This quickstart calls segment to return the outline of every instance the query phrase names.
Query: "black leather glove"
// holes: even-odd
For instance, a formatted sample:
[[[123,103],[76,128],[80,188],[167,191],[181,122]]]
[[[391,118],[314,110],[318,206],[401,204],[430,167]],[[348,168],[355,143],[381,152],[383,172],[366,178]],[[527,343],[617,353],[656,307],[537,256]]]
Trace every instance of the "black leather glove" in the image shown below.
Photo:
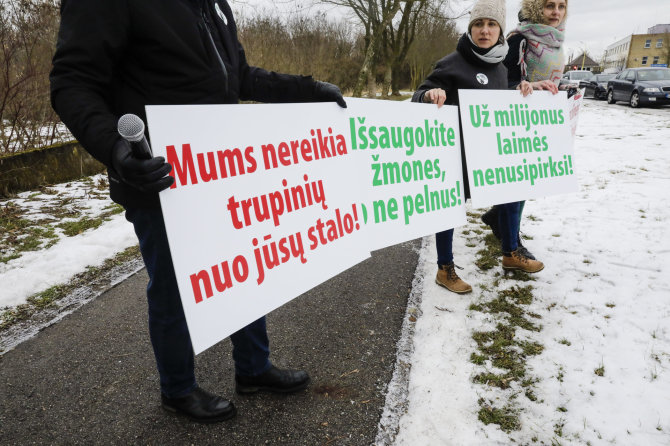
[[[338,105],[343,108],[347,108],[347,105],[344,99],[340,90],[336,85],[326,82],[319,81],[315,81],[314,95],[313,97],[315,101],[320,102],[330,102],[332,101],[337,102]]]
[[[167,163],[163,157],[156,157],[149,159],[141,159],[134,156],[129,142],[123,139],[119,139],[115,145],[112,152],[112,166],[124,182],[137,189],[147,192],[159,192],[171,186],[174,181],[173,177],[167,176],[172,169],[171,165]]]

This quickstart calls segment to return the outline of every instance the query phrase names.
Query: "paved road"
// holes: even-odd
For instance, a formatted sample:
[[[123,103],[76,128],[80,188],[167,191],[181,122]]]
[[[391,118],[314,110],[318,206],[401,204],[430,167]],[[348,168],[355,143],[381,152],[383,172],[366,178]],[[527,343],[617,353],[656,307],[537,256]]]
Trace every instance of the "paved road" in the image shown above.
[[[290,396],[265,395],[239,396],[233,394],[233,367],[228,339],[196,357],[196,371],[200,385],[209,390],[231,397],[239,409],[235,420],[213,425],[194,424],[163,411],[159,404],[158,380],[147,332],[145,292],[147,277],[143,270],[0,358],[0,444],[197,444],[242,445],[280,444],[301,445],[369,445],[374,439],[384,400],[384,389],[391,378],[395,361],[395,350],[418,257],[419,242],[415,241],[388,248],[273,312],[268,317],[273,362],[278,365],[305,368],[312,375],[312,384],[304,393]]]

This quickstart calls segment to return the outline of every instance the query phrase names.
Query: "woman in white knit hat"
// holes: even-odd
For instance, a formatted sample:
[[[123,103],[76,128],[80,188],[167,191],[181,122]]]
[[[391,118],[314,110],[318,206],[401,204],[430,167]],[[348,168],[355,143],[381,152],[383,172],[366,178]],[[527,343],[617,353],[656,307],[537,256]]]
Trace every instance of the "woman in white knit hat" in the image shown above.
[[[525,96],[534,90],[548,90],[555,94],[564,69],[563,43],[565,38],[565,25],[567,16],[568,0],[522,0],[519,16],[519,22],[515,29],[508,35],[509,52],[503,63],[508,70],[508,88],[518,88]],[[499,238],[497,211],[499,207],[495,206],[481,217],[485,224],[490,225],[495,235]],[[521,238],[517,235],[519,248],[524,255],[532,259],[536,259],[521,243]],[[521,201],[520,205],[519,218],[519,227],[525,202]]]
[[[459,105],[458,89],[508,89],[507,71],[502,63],[508,51],[508,46],[504,37],[505,17],[505,0],[478,0],[472,9],[468,30],[459,40],[456,51],[438,61],[434,70],[419,87],[413,96],[412,101],[436,104],[439,108],[444,104]],[[504,269],[513,270],[517,269],[532,273],[542,270],[544,266],[541,262],[529,259],[519,253],[517,241],[519,202],[501,204],[499,213],[503,252],[502,264]],[[454,293],[468,293],[473,289],[456,274],[452,251],[453,229],[449,229],[436,234],[437,259],[438,267],[436,282]],[[461,143],[462,165],[466,199],[470,197],[464,151]]]

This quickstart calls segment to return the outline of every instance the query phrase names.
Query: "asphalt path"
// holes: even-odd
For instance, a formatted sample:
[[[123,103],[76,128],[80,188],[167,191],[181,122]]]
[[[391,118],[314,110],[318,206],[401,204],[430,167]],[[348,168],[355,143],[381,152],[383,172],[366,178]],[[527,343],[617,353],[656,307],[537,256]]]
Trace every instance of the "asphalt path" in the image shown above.
[[[385,389],[391,379],[395,362],[396,349],[418,258],[419,240],[383,249],[368,259],[269,314],[268,319],[272,361],[279,367],[303,368],[311,374],[312,382],[308,390],[294,395],[258,394],[243,397],[234,393],[233,370],[230,341],[226,339],[195,358],[198,383],[204,388],[232,399],[239,412],[233,420],[211,425],[197,424],[163,410],[160,406],[159,383],[148,335],[145,290],[147,282],[146,271],[142,270],[67,317],[0,357],[0,445],[53,444],[182,444],[255,445],[276,444],[299,445],[369,445],[374,441],[385,398]]]

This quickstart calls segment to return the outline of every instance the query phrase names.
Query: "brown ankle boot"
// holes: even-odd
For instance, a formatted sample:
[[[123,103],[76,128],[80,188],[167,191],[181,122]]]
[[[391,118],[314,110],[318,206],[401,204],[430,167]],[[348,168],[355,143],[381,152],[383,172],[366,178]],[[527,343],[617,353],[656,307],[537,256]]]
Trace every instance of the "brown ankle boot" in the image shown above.
[[[544,264],[539,261],[531,259],[525,256],[517,250],[510,253],[510,256],[503,255],[502,266],[504,270],[520,270],[529,273],[535,273],[540,271],[544,268]]]
[[[461,279],[456,273],[454,262],[446,265],[439,265],[437,275],[435,280],[437,284],[446,288],[450,291],[461,294],[472,292],[472,287]]]

